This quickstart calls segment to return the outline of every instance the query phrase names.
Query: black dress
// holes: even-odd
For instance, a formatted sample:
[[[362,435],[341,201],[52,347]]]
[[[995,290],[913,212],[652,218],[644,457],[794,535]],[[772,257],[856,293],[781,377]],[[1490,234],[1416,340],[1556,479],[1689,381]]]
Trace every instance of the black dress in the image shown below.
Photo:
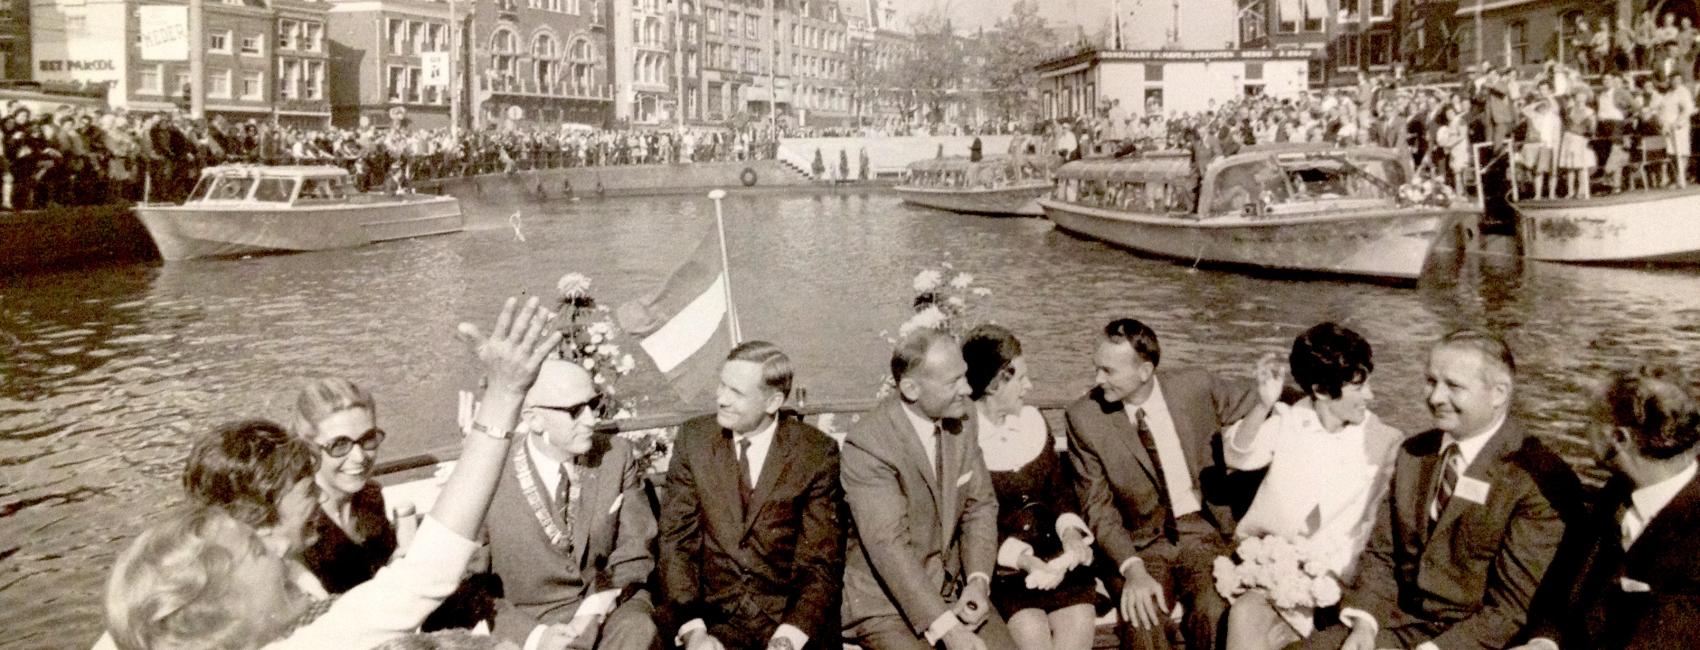
[[[1051,444],[1051,438],[1046,432],[1039,453],[1023,465],[1012,470],[990,472],[999,503],[998,529],[1000,542],[1012,537],[1030,545],[1038,559],[1049,560],[1062,553],[1062,543],[1056,532],[1057,517],[1066,513],[1079,513],[1078,501],[1058,456]],[[1005,619],[1022,610],[1036,608],[1047,613],[1078,604],[1092,604],[1095,599],[1095,583],[1088,567],[1077,567],[1069,571],[1055,588],[1048,590],[1028,589],[1025,584],[1026,572],[998,566],[990,598]],[[1005,444],[983,437],[980,444]],[[1016,421],[1027,419],[1017,415]],[[1007,444],[1022,444],[1019,440]]]
[[[377,484],[368,483],[351,499],[351,517],[356,534],[362,541],[357,541],[335,523],[319,508],[315,508],[310,526],[315,541],[304,552],[305,564],[330,594],[340,594],[372,578],[388,562],[398,546],[394,529],[387,516],[381,489]]]

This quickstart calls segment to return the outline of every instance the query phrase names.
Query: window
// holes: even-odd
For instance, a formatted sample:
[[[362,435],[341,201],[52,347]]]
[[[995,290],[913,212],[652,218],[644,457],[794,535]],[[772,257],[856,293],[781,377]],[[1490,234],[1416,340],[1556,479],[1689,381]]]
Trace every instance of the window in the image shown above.
[[[1305,32],[1319,32],[1323,30],[1324,20],[1328,13],[1327,0],[1275,0],[1276,4],[1278,30],[1282,33],[1294,33],[1301,30]]]
[[[207,96],[212,98],[225,99],[231,98],[231,70],[211,72],[207,75]]]
[[[408,37],[411,53],[418,54],[428,51],[428,45],[426,37],[426,24],[416,21],[408,21]]]
[[[186,97],[190,94],[191,79],[190,74],[186,71],[179,71],[174,76],[174,83],[172,88],[168,89],[171,94],[180,93]]]
[[[280,20],[278,24],[278,33],[277,38],[278,44],[278,48],[282,50],[291,50],[297,47],[296,40],[296,36],[298,29],[298,22],[291,20]]]
[[[444,25],[432,23],[427,26],[427,36],[428,44],[425,51],[434,52],[444,52],[448,50],[446,39],[446,30]]]
[[[721,10],[710,8],[706,10],[707,24],[707,32],[711,34],[715,34],[719,32],[719,26]]]
[[[263,73],[256,71],[243,72],[241,92],[241,98],[247,100],[260,100],[264,98],[263,85]]]
[[[1392,0],[1367,0],[1369,5],[1368,16],[1373,20],[1391,20],[1391,16]]]
[[[263,36],[257,35],[248,35],[242,37],[240,43],[240,52],[244,55],[263,55]]]
[[[1163,89],[1159,88],[1147,88],[1144,92],[1144,103],[1147,113],[1158,113],[1162,112],[1164,105],[1164,96]]]
[[[1163,64],[1153,64],[1149,63],[1144,65],[1144,77],[1147,82],[1160,82],[1164,80],[1164,68]]]
[[[406,93],[405,85],[407,81],[406,67],[392,65],[387,67],[386,82],[387,95],[390,102],[400,102],[404,100]]]
[[[164,64],[142,67],[138,93],[157,95],[163,94],[162,68]]]
[[[310,52],[320,52],[322,49],[322,39],[323,25],[318,23],[304,23],[303,32],[304,32],[302,45],[304,50]]]
[[[759,39],[759,24],[756,16],[746,16],[745,23],[745,30],[746,38],[755,39]]]
[[[387,21],[388,27],[386,34],[390,53],[399,55],[407,52],[407,32],[406,21],[390,17]]]
[[[293,179],[279,178],[261,178],[254,192],[253,199],[257,201],[282,202],[288,202],[295,189],[295,183]]]
[[[1369,39],[1367,56],[1369,65],[1378,66],[1390,65],[1392,61],[1392,54],[1393,41],[1390,33],[1384,32],[1377,32],[1369,35]]]
[[[318,100],[323,99],[324,61],[311,60],[305,62],[304,89],[305,100]]]
[[[292,100],[301,98],[300,86],[301,70],[301,61],[294,59],[284,59],[279,62],[277,87],[278,91],[278,98],[284,100]]]
[[[1508,23],[1505,35],[1505,47],[1506,65],[1522,65],[1528,61],[1527,21],[1519,20]]]
[[[1250,80],[1262,80],[1264,71],[1262,62],[1249,62],[1245,64],[1245,79]]]
[[[229,54],[232,52],[231,47],[231,31],[215,31],[209,33],[207,48],[209,52],[223,54]]]
[[[1264,5],[1260,2],[1249,5],[1242,10],[1240,22],[1240,38],[1243,45],[1257,42],[1266,37],[1267,21]]]

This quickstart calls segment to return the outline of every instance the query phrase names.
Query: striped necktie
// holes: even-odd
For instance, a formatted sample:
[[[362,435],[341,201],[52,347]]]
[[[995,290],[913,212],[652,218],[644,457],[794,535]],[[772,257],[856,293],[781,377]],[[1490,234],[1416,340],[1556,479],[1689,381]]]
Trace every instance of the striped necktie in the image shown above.
[[[1431,508],[1430,526],[1431,530],[1445,511],[1447,505],[1454,494],[1461,472],[1461,453],[1457,443],[1450,443],[1442,452],[1439,469],[1440,475],[1435,485]]]

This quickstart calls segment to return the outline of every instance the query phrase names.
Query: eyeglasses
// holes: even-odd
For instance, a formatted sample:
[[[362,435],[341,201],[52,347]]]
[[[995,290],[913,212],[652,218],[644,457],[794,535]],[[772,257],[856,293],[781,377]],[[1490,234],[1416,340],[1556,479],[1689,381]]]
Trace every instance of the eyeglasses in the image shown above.
[[[532,408],[559,412],[567,415],[572,419],[576,420],[583,416],[585,412],[600,413],[604,399],[604,395],[596,394],[583,402],[566,406],[533,405]]]
[[[356,444],[368,454],[376,451],[380,446],[387,435],[382,429],[374,428],[366,431],[358,440],[345,437],[340,437],[328,444],[319,444],[319,448],[327,455],[334,458],[341,458],[347,456]]]

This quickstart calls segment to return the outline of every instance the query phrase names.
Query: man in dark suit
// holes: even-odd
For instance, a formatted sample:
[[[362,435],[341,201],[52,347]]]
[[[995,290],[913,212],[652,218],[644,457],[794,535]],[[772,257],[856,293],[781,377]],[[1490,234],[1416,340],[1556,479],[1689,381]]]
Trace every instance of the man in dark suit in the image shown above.
[[[524,403],[521,420],[526,442],[515,445],[486,517],[492,570],[499,584],[494,634],[529,649],[565,647],[605,650],[642,650],[660,647],[647,586],[656,563],[650,551],[658,529],[645,484],[645,467],[631,445],[622,438],[592,434],[601,399],[589,373],[571,360],[546,360]]]
[[[1612,648],[1653,650],[1694,646],[1700,635],[1700,558],[1691,549],[1700,527],[1700,481],[1696,481],[1695,443],[1700,442],[1700,410],[1684,376],[1673,369],[1655,366],[1617,375],[1606,392],[1598,426],[1590,427],[1589,438],[1602,464],[1615,471],[1600,497],[1589,526],[1574,526],[1537,593],[1526,634],[1528,650]]]
[[[1360,650],[1394,647],[1422,650],[1504,648],[1524,624],[1531,599],[1550,563],[1566,528],[1561,511],[1579,503],[1580,487],[1568,466],[1533,437],[1525,437],[1510,414],[1515,363],[1509,349],[1497,336],[1466,329],[1445,336],[1431,351],[1426,372],[1427,402],[1437,428],[1409,438],[1397,453],[1388,500],[1381,505],[1371,538],[1341,604],[1341,625],[1316,632],[1303,644],[1308,648]]]
[[[686,650],[719,650],[832,648],[839,646],[837,611],[844,555],[839,520],[842,505],[837,444],[825,434],[801,421],[777,417],[793,385],[790,359],[771,342],[751,341],[734,348],[721,368],[716,414],[687,421],[680,430],[668,473],[661,519],[660,572],[669,627],[678,625],[675,643]]]
[[[1175,603],[1185,606],[1181,630],[1190,647],[1214,650],[1220,619],[1228,606],[1215,589],[1211,567],[1215,556],[1229,554],[1228,544],[1236,525],[1231,509],[1208,478],[1223,473],[1219,444],[1221,428],[1242,419],[1257,402],[1254,387],[1248,382],[1231,382],[1199,369],[1157,370],[1161,350],[1154,331],[1135,319],[1119,319],[1107,324],[1095,352],[1096,386],[1090,393],[1066,407],[1065,418],[1076,485],[1094,536],[1121,573],[1120,613],[1128,628],[1122,631],[1126,642],[1136,648],[1168,648],[1167,626]]]
[[[946,650],[1014,650],[1014,641],[989,602],[990,580],[997,554],[997,499],[971,422],[966,366],[957,343],[948,334],[928,328],[903,335],[890,360],[897,392],[863,417],[845,438],[840,477],[855,529],[848,537],[843,585],[843,637],[869,650],[925,650],[942,642]]]

